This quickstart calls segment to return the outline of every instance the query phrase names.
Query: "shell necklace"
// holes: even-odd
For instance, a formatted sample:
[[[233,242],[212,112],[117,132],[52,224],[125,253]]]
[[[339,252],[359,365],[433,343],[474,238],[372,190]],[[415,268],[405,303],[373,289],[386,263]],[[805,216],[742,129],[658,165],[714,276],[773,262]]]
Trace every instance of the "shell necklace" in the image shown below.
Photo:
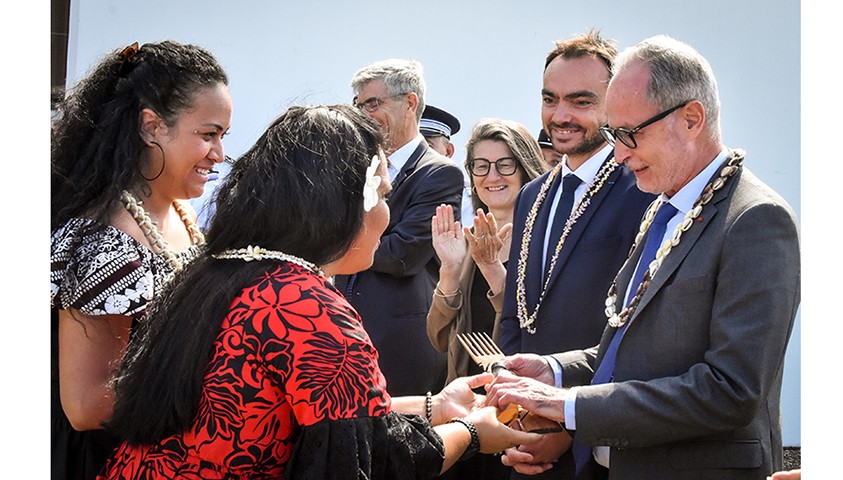
[[[298,257],[279,251],[265,249],[261,247],[249,245],[245,248],[226,250],[218,254],[211,255],[216,259],[240,259],[247,262],[268,259],[284,261],[296,264],[305,268],[325,278],[324,272],[318,266],[313,263]]]
[[[152,250],[162,256],[172,267],[175,273],[183,268],[183,261],[171,250],[149,215],[142,206],[142,202],[129,192],[124,190],[121,195],[121,200],[125,208],[135,220],[152,246]],[[205,244],[204,236],[198,227],[189,217],[179,201],[174,200],[172,204],[185,226],[194,245]]]
[[[570,215],[569,215],[546,272],[541,292],[533,312],[529,314],[526,297],[526,270],[529,247],[538,212],[554,179],[562,169],[563,161],[559,163],[551,172],[542,186],[525,222],[525,228],[521,240],[521,247],[517,264],[516,287],[516,297],[517,317],[519,321],[520,328],[525,329],[531,334],[535,333],[535,322],[541,305],[548,290],[549,282],[560,252],[570,231],[590,204],[592,198],[598,193],[614,170],[618,167],[618,163],[612,158],[605,162]]]
[[[618,313],[616,311],[617,293],[617,279],[615,279],[610,287],[605,305],[609,325],[615,328],[623,326],[635,311],[644,294],[650,286],[651,280],[671,250],[680,243],[682,234],[689,230],[701,213],[704,206],[712,200],[714,192],[723,188],[726,183],[740,168],[744,159],[744,152],[737,152],[720,171],[720,175],[706,186],[695,202],[693,207],[675,229],[670,239],[657,250],[656,257],[651,263],[629,304]],[[630,256],[645,235],[651,224],[661,202],[655,201],[649,207],[640,226],[639,231],[630,250]]]

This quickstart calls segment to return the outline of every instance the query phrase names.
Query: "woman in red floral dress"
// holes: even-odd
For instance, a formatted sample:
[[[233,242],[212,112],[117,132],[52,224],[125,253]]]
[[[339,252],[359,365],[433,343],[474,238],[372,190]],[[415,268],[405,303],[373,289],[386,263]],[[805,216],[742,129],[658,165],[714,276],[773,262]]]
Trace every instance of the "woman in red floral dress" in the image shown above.
[[[476,408],[482,400],[471,391],[492,379],[489,374],[455,380],[438,395],[391,399],[377,362],[377,354],[356,312],[329,280],[335,274],[356,272],[370,267],[378,241],[390,218],[384,197],[390,190],[377,127],[366,117],[349,106],[292,108],[275,121],[252,148],[235,165],[219,191],[216,214],[209,230],[206,250],[178,275],[149,312],[149,317],[131,343],[116,383],[115,411],[109,425],[127,439],[109,460],[100,478],[128,479],[155,478],[225,479],[248,478],[433,478],[469,451],[498,452],[509,446],[533,441],[538,435],[513,430],[497,421],[494,407]]]

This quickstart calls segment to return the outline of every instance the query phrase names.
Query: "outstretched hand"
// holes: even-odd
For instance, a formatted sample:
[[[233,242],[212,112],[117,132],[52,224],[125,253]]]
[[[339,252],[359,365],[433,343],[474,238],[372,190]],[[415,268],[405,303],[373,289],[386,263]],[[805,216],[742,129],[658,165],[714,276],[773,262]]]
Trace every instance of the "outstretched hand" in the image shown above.
[[[475,424],[480,441],[480,452],[489,454],[498,453],[508,448],[518,445],[533,443],[541,439],[541,434],[524,432],[512,428],[498,421],[497,416],[497,410],[492,407],[485,407],[480,409],[477,409],[464,418]]]
[[[435,251],[442,265],[446,267],[450,266],[454,266],[458,268],[461,264],[467,252],[467,248],[462,227],[459,221],[455,221],[453,207],[443,204],[436,207],[436,213],[432,218],[431,223],[432,243]]]
[[[482,408],[485,403],[485,396],[476,394],[473,390],[488,384],[494,379],[492,373],[482,373],[477,375],[457,378],[451,382],[440,392],[433,397],[433,425],[444,423],[455,417],[464,417],[477,408]]]

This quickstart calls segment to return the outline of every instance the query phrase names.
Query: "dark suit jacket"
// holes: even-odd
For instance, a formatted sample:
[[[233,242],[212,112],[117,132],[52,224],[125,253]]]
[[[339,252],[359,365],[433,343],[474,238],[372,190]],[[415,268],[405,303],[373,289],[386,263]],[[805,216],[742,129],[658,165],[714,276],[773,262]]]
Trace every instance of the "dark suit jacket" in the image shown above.
[[[433,289],[438,279],[438,264],[431,241],[431,220],[438,205],[447,204],[454,208],[456,219],[460,217],[463,180],[461,170],[449,159],[430,149],[423,140],[392,182],[393,188],[387,199],[390,212],[390,221],[377,250],[372,268],[352,276],[336,276],[335,283],[361,315],[363,324],[379,353],[379,365],[387,380],[388,392],[393,396],[424,394],[428,391],[438,392],[442,387],[447,373],[445,355],[435,350],[428,339],[426,331],[426,319],[431,303]]]
[[[624,166],[619,166],[612,174],[570,232],[560,253],[536,321],[536,334],[531,334],[520,328],[516,312],[516,280],[518,259],[521,253],[521,240],[527,216],[549,172],[535,179],[523,187],[516,202],[513,229],[513,240],[507,269],[506,288],[501,324],[501,347],[505,353],[529,352],[543,354],[590,347],[597,343],[606,324],[604,301],[612,280],[626,259],[637,232],[643,213],[655,197],[638,190],[634,175]],[[529,313],[534,311],[544,280],[542,267],[543,245],[553,193],[557,185],[552,185],[538,213],[528,254],[525,287]],[[553,221],[566,222],[568,213],[556,217]],[[562,175],[558,174],[553,184],[561,183]],[[605,162],[615,161],[611,153]]]
[[[609,479],[762,479],[782,467],[780,416],[780,395],[784,357],[800,299],[800,252],[796,217],[790,206],[744,167],[719,191],[665,259],[631,319],[618,351],[613,383],[582,387],[576,398],[577,441],[587,445],[612,446]],[[598,365],[616,329],[607,326],[598,349],[558,354],[566,386],[591,383],[592,365]],[[644,239],[618,275],[619,292],[625,292],[643,247]]]
[[[521,252],[521,241],[526,219],[549,172],[526,184],[518,196],[515,208],[512,245],[507,271],[506,288],[501,324],[501,347],[505,353],[527,352],[545,354],[590,347],[597,343],[606,324],[604,301],[614,276],[626,260],[645,210],[656,196],[639,191],[633,174],[623,165],[615,169],[570,232],[560,253],[536,320],[536,334],[520,329],[516,311],[516,288],[517,262]],[[559,188],[563,175],[558,174],[538,213],[528,254],[525,289],[529,312],[534,311],[544,280],[542,263],[544,254],[543,246],[553,194]],[[550,470],[533,478],[512,472],[512,479],[573,479],[575,465],[571,452],[566,452]],[[555,217],[555,222],[567,222],[568,213]],[[604,162],[614,162],[612,151]]]

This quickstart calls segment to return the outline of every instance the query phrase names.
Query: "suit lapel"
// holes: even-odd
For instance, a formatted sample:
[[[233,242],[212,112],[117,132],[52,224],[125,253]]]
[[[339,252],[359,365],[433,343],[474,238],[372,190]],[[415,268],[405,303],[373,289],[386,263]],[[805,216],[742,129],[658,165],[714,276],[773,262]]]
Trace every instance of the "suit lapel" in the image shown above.
[[[428,147],[426,141],[421,141],[420,143],[410,156],[392,182],[392,191],[397,190],[400,185],[409,177],[416,168],[419,161],[427,151]]]
[[[660,266],[651,282],[649,287],[642,297],[640,302],[630,321],[637,317],[640,312],[644,310],[651,300],[660,290],[679,267],[715,217],[718,212],[718,204],[731,195],[733,190],[739,182],[741,171],[738,171],[729,181],[726,187],[714,193],[711,202],[704,206],[700,216],[695,219],[692,226],[686,231],[682,233],[679,244],[673,247]],[[719,176],[720,168],[712,178]],[[640,252],[635,253],[640,257]]]
[[[583,215],[579,218],[569,233],[561,250],[554,269],[551,275],[549,286],[553,284],[567,262],[586,229],[589,223],[599,209],[600,205],[607,197],[617,179],[621,174],[623,166],[619,165],[611,174],[604,185],[591,200]],[[614,156],[612,151],[601,166],[601,170],[606,162],[614,161]]]
[[[525,283],[527,302],[531,310],[535,308],[545,280],[543,267],[544,253],[544,243],[548,229],[552,227],[549,219],[549,215],[553,201],[562,183],[561,171],[556,177],[548,190],[537,215],[530,240],[530,245],[527,257],[527,269]],[[539,190],[537,190],[530,207],[535,203]]]

